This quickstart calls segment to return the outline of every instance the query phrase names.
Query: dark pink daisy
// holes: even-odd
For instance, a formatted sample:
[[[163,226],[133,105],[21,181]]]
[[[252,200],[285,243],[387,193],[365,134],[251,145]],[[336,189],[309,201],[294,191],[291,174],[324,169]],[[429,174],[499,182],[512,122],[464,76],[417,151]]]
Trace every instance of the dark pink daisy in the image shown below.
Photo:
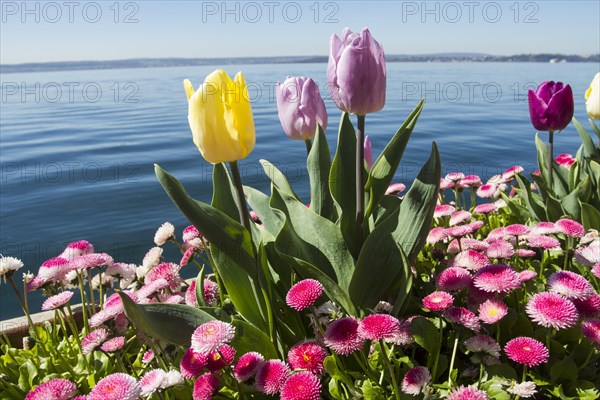
[[[468,270],[463,268],[455,267],[451,267],[444,270],[438,275],[436,283],[438,288],[444,291],[459,291],[468,287],[471,282],[472,277]]]
[[[295,284],[288,292],[286,298],[286,303],[292,308],[298,311],[301,311],[313,305],[316,300],[323,294],[323,287],[321,283],[313,279],[305,279]]]
[[[530,318],[541,326],[558,329],[564,329],[575,325],[580,317],[574,304],[568,299],[556,293],[542,292],[533,296],[528,302],[526,307],[526,311]]]
[[[593,293],[589,298],[583,299],[572,299],[573,302],[581,316],[585,318],[594,318],[600,316],[600,297],[597,293]]]
[[[351,317],[345,317],[332,321],[327,327],[324,340],[325,345],[338,354],[347,355],[361,348],[363,343],[363,340],[358,333],[359,323],[357,320]]]
[[[273,395],[280,392],[290,372],[289,368],[282,360],[268,360],[260,367],[256,375],[256,386],[259,391],[266,394]]]
[[[25,400],[67,400],[72,398],[77,392],[77,388],[75,384],[68,380],[58,378],[54,378],[47,382],[44,382],[40,384],[26,395]]]
[[[531,229],[532,234],[537,235],[545,235],[555,233],[559,231],[553,222],[551,222],[544,221],[539,223],[536,226]]]
[[[502,180],[507,181],[511,180],[514,176],[516,174],[520,173],[524,171],[524,167],[517,165],[509,168],[503,172],[501,176]]]
[[[556,228],[562,233],[568,236],[578,238],[585,236],[585,230],[583,226],[579,223],[573,220],[569,219],[559,219],[555,224]]]
[[[520,287],[521,283],[519,275],[515,270],[508,266],[499,264],[492,264],[479,269],[475,274],[473,280],[474,286],[484,291],[492,293],[506,293],[511,291]]]
[[[462,179],[460,180],[459,185],[464,188],[471,187],[478,187],[482,185],[482,182],[480,177],[476,175],[467,175]]]
[[[471,220],[472,216],[470,212],[464,210],[460,210],[453,213],[450,218],[449,224],[450,226],[454,226],[466,221]]]
[[[504,230],[504,233],[508,235],[515,236],[523,236],[529,233],[530,232],[530,228],[524,225],[520,224],[511,224],[513,225],[506,226]]]
[[[250,352],[241,356],[236,364],[234,368],[234,373],[235,377],[238,381],[243,382],[255,376],[258,370],[264,363],[264,357],[260,354],[256,352]]]
[[[532,235],[527,238],[527,243],[529,247],[547,249],[560,249],[560,242],[555,238],[550,237],[542,235]]]
[[[220,295],[218,284],[207,278],[205,278],[203,282],[204,298],[205,303],[209,306],[215,306]]]
[[[192,280],[190,284],[186,290],[185,295],[185,302],[188,306],[192,306],[193,307],[197,306],[196,289],[196,280]]]
[[[479,319],[485,323],[489,324],[493,324],[497,322],[507,315],[508,311],[508,308],[505,303],[500,300],[494,299],[489,299],[482,303],[479,307]]]
[[[569,271],[560,271],[552,274],[548,280],[549,291],[560,294],[570,299],[584,299],[590,297],[595,292],[591,284],[582,276],[576,273]]]
[[[441,227],[436,227],[431,229],[427,237],[427,243],[433,244],[437,243],[441,241],[447,237],[446,230],[445,228]]]
[[[513,361],[523,365],[530,367],[536,366],[547,362],[549,357],[548,349],[539,341],[529,337],[518,337],[511,340],[505,345],[504,350],[508,357]]]
[[[109,332],[104,328],[100,328],[91,332],[82,339],[81,343],[82,353],[87,354],[91,353],[94,349],[101,345],[109,336]]]
[[[490,264],[488,257],[472,249],[468,249],[458,253],[454,259],[450,261],[448,265],[451,267],[459,267],[474,271],[476,271],[485,266]]]
[[[208,353],[207,362],[207,369],[211,372],[216,372],[221,370],[227,366],[232,364],[235,358],[236,350],[232,347],[228,345],[224,344],[217,349]]]
[[[180,370],[183,377],[187,379],[192,379],[200,375],[202,371],[206,368],[208,361],[208,354],[196,352],[193,348],[189,348],[183,356],[180,363]]]
[[[431,375],[429,371],[426,367],[419,366],[411,369],[407,372],[403,379],[401,387],[402,392],[415,396],[419,395],[422,391],[424,387],[428,385],[431,381]]]
[[[509,243],[503,240],[495,240],[489,244],[489,246],[486,251],[486,255],[490,258],[501,259],[506,259],[511,257],[514,253],[514,247]]]
[[[144,284],[148,285],[160,279],[164,279],[168,282],[170,289],[177,290],[179,286],[182,282],[182,279],[179,274],[180,266],[176,264],[172,263],[165,262],[161,263],[147,273],[144,279]]]
[[[600,344],[600,320],[596,319],[594,320],[590,320],[584,321],[581,325],[581,330],[583,335],[589,340],[596,344]]]
[[[200,325],[194,332],[191,339],[191,347],[197,352],[203,352],[207,353],[218,349],[223,344],[231,342],[235,335],[235,327],[228,323],[216,320],[213,320]]]
[[[424,297],[422,301],[423,307],[431,311],[444,311],[448,308],[453,304],[454,299],[452,295],[446,292],[442,291],[436,291]]]
[[[498,240],[505,240],[505,238],[508,238],[508,234],[507,236],[504,231],[504,227],[498,227],[500,228],[495,228],[489,232],[485,240],[487,243],[491,243]]]
[[[379,340],[388,340],[394,337],[400,331],[400,323],[398,319],[388,314],[371,314],[362,320],[358,328],[358,333],[363,339],[376,341]]]
[[[485,252],[489,246],[486,242],[471,238],[460,238],[460,247],[458,239],[452,240],[448,246],[447,251],[450,254],[457,254],[463,251],[469,250],[473,250],[481,252]]]
[[[183,267],[187,265],[192,257],[195,251],[195,248],[191,247],[190,247],[186,249],[183,254],[180,261],[180,266]]]
[[[214,375],[210,373],[206,373],[197,379],[194,384],[192,396],[192,400],[212,400],[214,395],[219,388],[219,379]]]
[[[495,204],[491,203],[485,203],[483,204],[478,205],[474,208],[473,212],[477,214],[488,214],[494,212],[498,210],[498,208]]]
[[[321,397],[321,386],[320,379],[315,375],[309,372],[299,372],[289,377],[285,382],[281,390],[280,399],[283,400],[319,400]]]
[[[144,397],[148,396],[160,389],[163,382],[166,378],[167,374],[164,370],[160,369],[155,369],[146,373],[140,380],[141,392],[141,396]]]
[[[183,242],[187,242],[200,236],[200,234],[196,227],[192,225],[186,227],[183,231],[182,236],[182,240]]]
[[[61,307],[70,301],[74,293],[70,291],[64,291],[60,293],[46,299],[42,305],[42,310],[45,311],[52,310]]]
[[[88,396],[88,400],[138,400],[141,395],[141,387],[134,377],[123,373],[114,373],[100,380],[92,390]]]
[[[537,275],[538,274],[534,271],[530,270],[526,270],[519,272],[519,277],[522,283],[530,280],[536,277]]]
[[[498,191],[498,185],[493,183],[486,183],[478,188],[476,193],[478,197],[483,198],[490,198],[495,197],[495,196]]]
[[[94,246],[86,240],[80,240],[78,241],[69,243],[66,248],[60,256],[60,257],[65,258],[69,260],[73,260],[76,257],[93,253],[94,251]]]
[[[449,204],[444,204],[442,205],[437,205],[434,210],[434,218],[439,218],[452,215],[456,210],[455,207]]]
[[[39,268],[37,277],[44,283],[51,282],[61,282],[65,277],[65,275],[73,269],[72,262],[67,259],[60,257],[56,257],[45,261]]]
[[[304,369],[314,374],[321,374],[324,370],[323,363],[326,356],[328,355],[325,349],[315,341],[311,340],[302,342],[295,345],[288,351],[288,362],[292,369]]]
[[[463,326],[467,328],[476,332],[479,332],[480,328],[480,323],[476,315],[467,309],[463,307],[451,307],[443,313],[443,316],[449,321]]]
[[[106,341],[101,345],[101,350],[108,353],[115,352],[119,350],[124,347],[126,341],[125,337],[121,336],[117,336]]]
[[[450,393],[446,399],[449,400],[489,400],[488,395],[484,392],[472,386],[461,386],[454,389]]]
[[[444,190],[453,188],[455,186],[455,182],[447,180],[443,178],[441,178],[440,181],[440,190],[442,191]]]
[[[389,185],[385,193],[387,195],[396,195],[406,190],[406,185],[402,183],[396,183]]]

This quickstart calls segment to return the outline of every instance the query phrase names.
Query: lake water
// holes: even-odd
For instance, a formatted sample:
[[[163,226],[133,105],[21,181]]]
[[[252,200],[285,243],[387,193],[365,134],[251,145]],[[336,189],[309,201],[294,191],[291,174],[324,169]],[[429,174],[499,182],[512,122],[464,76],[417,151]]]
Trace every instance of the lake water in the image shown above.
[[[148,248],[152,247],[155,229],[165,221],[173,222],[179,233],[187,224],[154,177],[153,164],[157,163],[180,179],[192,195],[204,201],[211,201],[211,165],[205,162],[193,144],[187,121],[187,106],[182,84],[183,78],[190,78],[196,87],[216,66],[10,74],[1,75],[2,90],[0,132],[1,193],[0,198],[0,253],[21,258],[25,263],[24,271],[35,272],[43,261],[59,254],[70,241],[85,239],[93,243],[97,251],[109,252],[118,261],[139,263]],[[426,104],[398,171],[397,180],[409,184],[429,153],[431,142],[437,140],[443,161],[443,173],[458,171],[477,174],[487,178],[515,164],[520,164],[530,171],[535,169],[534,129],[529,120],[526,89],[549,79],[571,83],[575,95],[576,117],[587,126],[583,95],[598,68],[596,64],[483,63],[388,63],[387,103],[381,112],[367,116],[366,132],[372,139],[375,158],[421,97],[426,97]],[[325,89],[326,64],[302,64],[298,65],[225,65],[231,76],[242,69],[250,87],[258,142],[251,155],[240,163],[244,182],[267,191],[268,185],[257,160],[267,158],[285,172],[299,195],[308,202],[308,179],[305,169],[305,147],[303,143],[286,139],[278,120],[272,85],[290,75],[310,75]],[[0,320],[22,314],[8,285],[0,284]],[[555,139],[556,154],[577,151],[580,139],[572,125]],[[328,144],[334,150],[340,113],[323,89],[329,114]],[[31,300],[32,311],[38,311],[42,298],[36,294]],[[178,259],[177,252],[170,251],[174,262]]]

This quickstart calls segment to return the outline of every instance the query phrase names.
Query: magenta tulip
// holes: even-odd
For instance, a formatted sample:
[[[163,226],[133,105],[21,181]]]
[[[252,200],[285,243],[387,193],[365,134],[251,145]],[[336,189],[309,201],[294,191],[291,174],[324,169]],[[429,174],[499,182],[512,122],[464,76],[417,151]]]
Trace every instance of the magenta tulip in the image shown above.
[[[363,115],[381,110],[384,106],[386,93],[386,68],[384,51],[380,44],[372,37],[368,29],[364,28],[361,32],[353,33],[346,27],[341,38],[334,34],[331,39],[329,59],[327,73],[328,85],[334,102],[341,110],[352,114]]]
[[[540,131],[559,131],[564,129],[571,121],[574,113],[574,100],[571,87],[560,82],[547,81],[541,84],[536,91],[529,90],[529,107],[531,120],[534,127]]]
[[[279,119],[286,134],[289,138],[299,140],[309,140],[313,138],[316,132],[317,124],[321,126],[324,131],[327,127],[327,114],[324,102],[320,94],[318,86],[311,78],[301,77],[288,77],[282,84],[278,83],[276,89],[276,96]]]

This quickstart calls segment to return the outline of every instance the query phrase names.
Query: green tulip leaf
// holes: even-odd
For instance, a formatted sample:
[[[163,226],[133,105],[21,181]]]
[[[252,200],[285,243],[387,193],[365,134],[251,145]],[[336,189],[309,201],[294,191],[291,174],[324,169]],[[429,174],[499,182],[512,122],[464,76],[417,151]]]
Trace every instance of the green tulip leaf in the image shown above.
[[[599,149],[595,146],[591,136],[589,135],[587,131],[581,124],[577,119],[573,118],[573,122],[580,137],[582,141],[585,157],[592,157],[596,158],[600,157]]]
[[[313,145],[307,159],[307,165],[310,182],[311,194],[311,199],[310,206],[311,210],[323,217],[333,220],[335,216],[333,202],[329,186],[329,174],[331,166],[331,155],[325,134],[319,124],[316,132]]]
[[[279,191],[284,192],[290,195],[299,200],[299,197],[296,195],[284,174],[272,164],[268,160],[261,159],[260,162],[266,174],[270,179],[273,184]]]
[[[581,211],[582,223],[586,231],[593,229],[600,230],[600,211],[596,208],[586,203],[580,203]]]

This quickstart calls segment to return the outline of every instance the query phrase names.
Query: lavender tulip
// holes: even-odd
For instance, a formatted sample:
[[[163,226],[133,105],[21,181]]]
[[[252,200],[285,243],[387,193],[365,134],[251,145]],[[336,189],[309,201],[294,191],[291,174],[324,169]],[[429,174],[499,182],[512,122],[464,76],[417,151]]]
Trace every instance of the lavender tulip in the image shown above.
[[[373,164],[372,144],[370,139],[369,136],[366,136],[364,142],[364,158],[367,164],[369,169],[371,169]]]
[[[327,73],[328,85],[333,99],[337,106],[343,111],[358,115],[363,115],[381,110],[385,105],[386,85],[386,69],[384,52],[382,47],[371,35],[368,29],[364,28],[361,32],[354,33],[345,27],[341,38],[334,34],[331,39],[330,52]]]
[[[320,94],[318,86],[311,78],[301,77],[289,77],[281,84],[277,83],[276,92],[276,96],[279,119],[286,134],[289,138],[299,140],[309,140],[314,137],[318,123],[325,131],[327,126],[327,114],[324,102]]]
[[[536,91],[529,90],[529,107],[532,124],[538,131],[559,131],[564,129],[570,122],[574,113],[574,101],[571,87],[560,82],[547,81],[541,84]]]

